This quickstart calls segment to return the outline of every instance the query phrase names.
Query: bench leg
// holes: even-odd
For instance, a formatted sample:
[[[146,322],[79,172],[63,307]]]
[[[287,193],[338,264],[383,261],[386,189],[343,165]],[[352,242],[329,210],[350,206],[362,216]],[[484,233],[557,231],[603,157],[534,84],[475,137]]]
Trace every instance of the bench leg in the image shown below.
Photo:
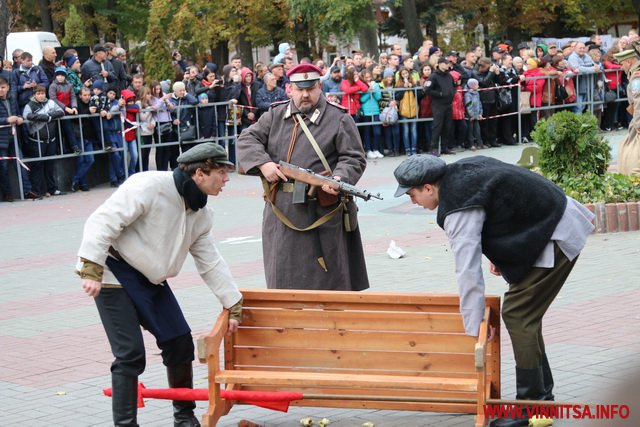
[[[210,405],[207,411],[202,418],[202,427],[215,427],[220,418],[228,412],[230,408],[225,412],[224,412],[226,405],[224,401],[217,403],[212,406]]]

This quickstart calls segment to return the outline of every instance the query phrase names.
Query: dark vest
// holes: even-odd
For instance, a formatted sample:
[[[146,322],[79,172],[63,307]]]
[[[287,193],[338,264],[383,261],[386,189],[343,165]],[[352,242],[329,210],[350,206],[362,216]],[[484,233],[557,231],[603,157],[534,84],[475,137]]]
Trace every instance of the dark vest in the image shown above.
[[[437,222],[443,229],[445,218],[451,213],[469,208],[479,207],[485,209],[486,217],[481,236],[483,254],[499,268],[507,283],[517,283],[526,276],[550,239],[566,208],[566,196],[560,188],[543,177],[524,168],[482,156],[475,156],[448,165],[439,185],[439,205],[437,213]]]

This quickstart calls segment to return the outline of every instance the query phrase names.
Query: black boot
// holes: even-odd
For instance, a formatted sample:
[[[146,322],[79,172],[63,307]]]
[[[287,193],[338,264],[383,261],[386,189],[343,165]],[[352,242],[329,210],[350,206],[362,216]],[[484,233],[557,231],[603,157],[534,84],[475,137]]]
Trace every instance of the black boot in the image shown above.
[[[196,407],[195,401],[173,401],[174,415],[174,427],[200,427],[200,424],[193,411]],[[193,377],[192,362],[185,363],[167,368],[168,383],[170,388],[193,388]]]
[[[516,368],[516,387],[517,391],[516,400],[544,400],[545,392],[545,385],[543,381],[543,367],[528,369]],[[524,427],[528,426],[528,415],[526,407],[522,406],[521,412],[521,417],[516,417],[500,418],[491,422],[490,427]]]
[[[137,377],[132,377],[116,374],[112,374],[112,408],[114,424],[117,427],[125,426],[130,427],[137,427],[137,409],[138,381]]]
[[[552,401],[554,400],[553,390],[554,382],[550,366],[547,357],[546,353],[542,353],[542,367],[544,387],[544,391],[545,391],[543,400]]]

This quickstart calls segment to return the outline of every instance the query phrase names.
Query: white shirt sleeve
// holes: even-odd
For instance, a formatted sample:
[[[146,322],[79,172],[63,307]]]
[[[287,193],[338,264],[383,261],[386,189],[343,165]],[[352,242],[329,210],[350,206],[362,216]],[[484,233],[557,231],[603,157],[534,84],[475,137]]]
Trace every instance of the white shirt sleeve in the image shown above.
[[[483,208],[471,208],[449,214],[446,218],[444,224],[444,230],[448,238],[455,258],[456,274],[460,297],[460,309],[463,319],[466,335],[477,336],[479,332],[479,328],[484,314],[485,304],[484,290],[485,286],[482,271],[482,254],[481,235],[486,215]]]

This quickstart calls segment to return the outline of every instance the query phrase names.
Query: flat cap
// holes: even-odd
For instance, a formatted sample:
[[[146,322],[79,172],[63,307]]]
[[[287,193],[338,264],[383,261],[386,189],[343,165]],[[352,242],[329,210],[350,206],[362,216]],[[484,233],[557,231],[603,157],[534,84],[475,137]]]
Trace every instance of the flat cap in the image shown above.
[[[216,163],[232,166],[235,165],[229,161],[224,147],[216,143],[210,142],[205,142],[197,145],[180,155],[176,160],[180,163],[190,163],[210,160]]]
[[[411,188],[435,182],[443,176],[446,170],[446,163],[437,156],[420,154],[412,156],[403,161],[394,171],[394,175],[399,185],[393,197],[399,197],[407,193]]]
[[[621,52],[617,53],[614,54],[614,56],[618,61],[619,62],[635,57],[637,57],[636,52],[634,49],[628,49]]]

